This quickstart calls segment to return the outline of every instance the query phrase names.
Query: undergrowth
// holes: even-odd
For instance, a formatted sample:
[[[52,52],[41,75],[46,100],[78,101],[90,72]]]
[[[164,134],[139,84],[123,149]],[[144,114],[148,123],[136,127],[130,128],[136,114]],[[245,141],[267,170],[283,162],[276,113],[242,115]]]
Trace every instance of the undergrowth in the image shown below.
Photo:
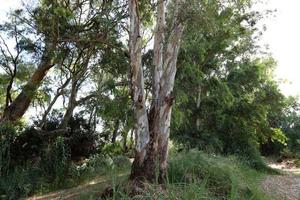
[[[0,199],[18,199],[35,194],[41,194],[60,189],[68,188],[80,185],[96,177],[103,177],[108,184],[111,179],[114,193],[114,199],[132,199],[116,187],[119,183],[116,177],[123,172],[129,173],[131,164],[126,156],[118,156],[112,159],[111,157],[98,154],[94,154],[87,159],[76,163],[72,162],[70,158],[70,153],[61,136],[57,138],[42,149],[40,156],[36,156],[23,163],[16,163],[17,160],[11,158],[11,148],[17,133],[10,127],[3,127],[0,131],[1,135],[7,139],[1,139],[0,148]],[[236,156],[223,157],[192,150],[187,152],[176,153],[172,155],[169,164],[168,175],[167,182],[164,189],[157,185],[153,185],[149,184],[139,198],[146,199],[200,199],[219,200],[226,199],[233,200],[254,199],[260,200],[269,199],[260,192],[259,186],[259,182],[264,173],[271,173],[255,151],[253,155],[246,152],[249,157],[244,156],[234,157]],[[96,199],[95,194],[99,195],[99,187],[96,193],[82,194],[78,199]]]
[[[29,163],[26,165],[16,167],[10,171],[7,175],[2,176],[0,180],[0,199],[9,200],[19,199],[28,196],[35,194],[43,194],[60,189],[64,189],[74,187],[87,182],[97,177],[106,177],[110,178],[113,165],[120,174],[130,168],[130,161],[125,157],[117,157],[113,159],[109,157],[101,155],[94,155],[81,163],[67,162],[64,159],[60,160],[53,158],[49,162],[45,161],[39,164],[35,164]]]
[[[198,151],[185,152],[172,157],[169,163],[168,179],[164,189],[160,186],[153,184],[147,184],[145,188],[141,194],[134,197],[130,197],[123,192],[123,190],[117,187],[113,188],[115,192],[112,199],[146,199],[153,200],[151,199],[182,200],[202,200],[226,200],[270,200],[260,189],[260,182],[266,172],[259,171],[252,169],[244,163],[241,163],[235,156],[225,157],[213,155],[209,155]],[[82,193],[76,200],[81,200],[96,199],[99,197],[86,193]],[[112,183],[113,186],[118,185]]]
[[[101,154],[93,154],[88,159],[82,160],[79,162],[72,161],[70,149],[66,143],[64,137],[58,137],[47,143],[43,146],[39,146],[31,145],[29,149],[39,149],[38,154],[34,153],[27,159],[21,159],[15,155],[16,149],[14,149],[19,136],[17,131],[11,125],[0,126],[0,199],[9,200],[20,199],[35,194],[41,194],[53,191],[77,186],[98,176],[102,176],[107,175],[107,172],[111,170],[112,166],[116,166],[118,170],[129,169],[131,163],[130,163],[129,159],[123,156],[112,158],[110,156]],[[27,143],[22,146],[26,147]]]

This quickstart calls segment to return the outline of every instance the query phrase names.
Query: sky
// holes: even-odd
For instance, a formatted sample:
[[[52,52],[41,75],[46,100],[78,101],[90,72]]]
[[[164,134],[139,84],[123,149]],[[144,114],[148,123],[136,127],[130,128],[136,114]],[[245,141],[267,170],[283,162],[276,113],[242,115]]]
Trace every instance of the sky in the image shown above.
[[[300,11],[300,0],[261,0],[261,2],[254,6],[254,9],[259,10],[277,10],[275,17],[264,19],[261,23],[266,25],[267,29],[264,33],[261,43],[263,45],[268,44],[270,52],[277,62],[278,66],[275,72],[275,77],[280,83],[280,88],[285,95],[300,96],[300,50]],[[20,0],[0,0],[0,24],[6,17],[5,12],[13,8],[20,6]]]
[[[300,50],[299,52],[300,44],[300,14],[299,10],[300,6],[300,0],[268,0],[267,2],[254,6],[260,10],[264,9],[277,10],[274,17],[263,20],[262,23],[266,24],[267,29],[263,36],[262,41],[263,44],[268,44],[270,52],[277,62],[278,66],[275,72],[276,77],[280,82],[280,88],[285,95],[291,95],[295,96],[300,95]]]

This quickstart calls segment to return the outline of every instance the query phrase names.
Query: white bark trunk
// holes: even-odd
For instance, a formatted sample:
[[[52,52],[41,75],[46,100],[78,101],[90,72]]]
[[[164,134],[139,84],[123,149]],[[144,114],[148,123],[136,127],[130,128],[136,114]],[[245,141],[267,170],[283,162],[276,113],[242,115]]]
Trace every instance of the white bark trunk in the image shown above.
[[[164,0],[158,0],[157,15],[157,19],[155,33],[154,41],[153,54],[153,93],[152,91],[153,98],[157,100],[158,98],[160,88],[159,87],[160,81],[163,71],[163,53],[165,34],[164,35],[165,29],[165,9]]]
[[[172,106],[174,99],[173,90],[176,72],[176,66],[178,54],[180,46],[180,40],[183,30],[183,25],[179,22],[178,11],[179,5],[183,0],[175,0],[175,6],[173,23],[170,35],[164,49],[165,39],[165,5],[164,0],[158,0],[156,29],[155,33],[153,67],[152,91],[153,97],[150,111],[148,117],[145,109],[144,88],[142,75],[141,54],[141,47],[139,33],[139,21],[136,9],[137,4],[137,0],[130,0],[130,49],[131,57],[132,79],[132,83],[136,125],[136,155],[131,174],[131,179],[141,178],[145,178],[152,182],[158,179],[159,182],[164,182],[166,177],[168,150],[168,144]],[[158,178],[156,172],[159,171]]]
[[[140,22],[138,8],[138,0],[129,0],[130,29],[129,50],[130,48],[131,71],[132,75],[131,80],[132,94],[134,107],[135,127],[135,134],[136,142],[135,146],[136,152],[136,157],[135,161],[139,165],[142,163],[146,154],[146,148],[149,141],[149,127],[147,114],[146,109],[144,91],[144,81],[142,65],[142,39],[140,31]]]

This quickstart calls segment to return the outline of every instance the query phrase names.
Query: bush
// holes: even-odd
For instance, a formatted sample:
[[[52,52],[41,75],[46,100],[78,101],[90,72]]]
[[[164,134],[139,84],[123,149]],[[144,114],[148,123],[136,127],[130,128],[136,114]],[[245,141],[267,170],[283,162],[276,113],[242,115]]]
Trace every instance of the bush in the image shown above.
[[[23,165],[27,163],[29,161],[34,161],[38,159],[41,155],[45,145],[47,144],[48,140],[44,137],[33,127],[28,127],[23,131],[19,132],[12,145],[11,150],[11,156],[15,163],[15,165]]]
[[[60,184],[64,184],[65,177],[68,173],[70,164],[69,165],[69,160],[70,154],[68,148],[65,144],[64,142],[64,138],[60,137],[58,137],[53,144],[49,144],[44,150],[41,158],[40,167],[46,177],[49,177],[50,180],[54,178],[54,183]]]
[[[169,165],[169,184],[178,184],[183,183],[188,184],[205,182],[210,191],[220,197],[222,196],[226,197],[230,193],[231,187],[231,178],[230,180],[231,175],[229,170],[225,168],[219,166],[207,157],[204,157],[202,153],[196,152],[192,152],[185,154],[181,154],[171,161]]]
[[[3,176],[0,180],[0,196],[2,196],[4,200],[5,199],[19,199],[23,197],[27,196],[31,194],[41,186],[43,181],[42,176],[41,170],[37,168],[30,166],[26,167],[17,167],[12,170],[11,173],[6,176]]]
[[[169,164],[168,177],[168,183],[171,187],[172,191],[176,194],[178,199],[197,199],[196,195],[202,195],[204,199],[267,199],[260,191],[258,182],[260,181],[261,173],[248,167],[244,163],[240,162],[238,158],[233,156],[227,157],[219,156],[212,154],[209,155],[198,151],[190,151],[192,152],[182,153],[172,159]]]
[[[12,161],[11,151],[13,143],[16,137],[16,130],[11,126],[7,124],[5,125],[0,126],[0,177],[7,175],[11,169],[13,160]]]
[[[107,154],[113,156],[120,155],[124,153],[123,150],[122,144],[118,141],[114,142],[116,143],[111,143],[104,145],[104,146],[101,151],[105,154]]]
[[[80,160],[88,157],[93,154],[97,153],[101,146],[103,146],[103,142],[100,137],[98,133],[94,131],[87,120],[79,113],[70,119],[69,123],[68,123],[67,127],[69,131],[63,135],[62,135],[65,139],[65,143],[70,151],[70,158],[73,160],[80,161]],[[51,131],[59,129],[60,121],[61,123],[62,114],[57,111],[53,111],[46,122],[42,127],[43,131],[47,131],[51,132]],[[52,142],[48,140],[55,140],[57,136],[53,136],[52,137],[50,133],[46,141],[43,141],[44,145],[47,145]],[[33,123],[38,124],[40,123],[38,120]],[[34,127],[30,128],[34,130]]]
[[[259,171],[260,171],[276,172],[271,169],[271,168],[267,166],[265,162],[263,160],[258,149],[253,145],[247,144],[245,144],[243,150],[240,150],[236,152],[236,155],[241,161],[242,162],[248,166]]]

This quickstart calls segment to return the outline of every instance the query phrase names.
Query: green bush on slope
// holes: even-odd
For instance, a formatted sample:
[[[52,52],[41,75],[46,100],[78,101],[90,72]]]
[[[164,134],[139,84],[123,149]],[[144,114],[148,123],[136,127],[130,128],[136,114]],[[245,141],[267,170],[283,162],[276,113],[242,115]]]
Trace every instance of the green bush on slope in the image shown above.
[[[258,183],[263,174],[262,173],[250,168],[244,164],[238,161],[236,157],[225,157],[213,155],[209,155],[198,151],[192,151],[185,154],[179,154],[170,161],[169,170],[169,185],[177,185],[184,184],[182,195],[182,199],[189,199],[184,197],[186,196],[191,197],[197,194],[201,188],[204,197],[199,196],[195,199],[268,199],[260,192]],[[177,190],[178,191],[177,187],[174,188]]]

